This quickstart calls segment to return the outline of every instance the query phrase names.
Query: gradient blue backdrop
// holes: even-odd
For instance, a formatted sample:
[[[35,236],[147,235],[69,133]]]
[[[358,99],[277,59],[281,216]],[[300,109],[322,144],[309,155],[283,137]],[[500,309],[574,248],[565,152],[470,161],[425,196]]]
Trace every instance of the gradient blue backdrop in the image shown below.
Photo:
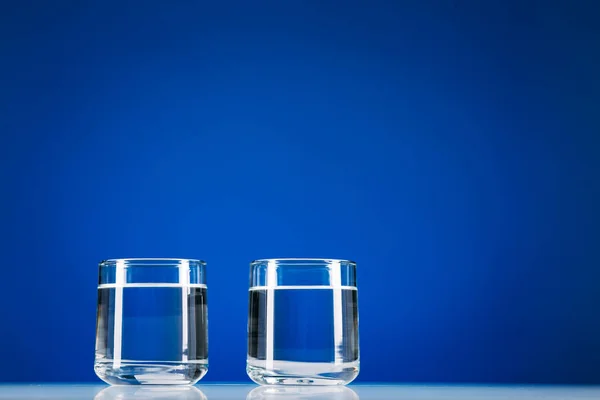
[[[595,1],[363,1],[361,2],[299,1],[237,2],[135,1],[131,2],[5,1],[0,8],[0,241],[2,261],[0,280],[0,381],[94,381],[93,365],[97,261],[117,257],[186,257],[207,259],[209,268],[210,368],[206,381],[245,381],[248,262],[261,257],[327,257],[355,259],[359,266],[362,381],[527,382],[600,383],[600,151],[600,8]]]

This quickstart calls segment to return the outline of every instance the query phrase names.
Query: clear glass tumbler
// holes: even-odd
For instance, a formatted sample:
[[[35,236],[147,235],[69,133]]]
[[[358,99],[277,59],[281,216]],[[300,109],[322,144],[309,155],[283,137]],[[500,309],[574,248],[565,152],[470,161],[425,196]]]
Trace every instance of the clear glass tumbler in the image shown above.
[[[314,385],[341,385],[350,383],[359,374],[359,346],[356,271],[356,264],[351,261],[327,259],[265,259],[251,262],[250,269],[247,372],[252,381],[261,384]]]
[[[104,261],[99,264],[99,278],[95,359],[95,371],[98,377],[110,384],[194,384],[206,374],[208,367],[208,349],[206,283],[206,265],[203,261],[183,259],[117,259]]]

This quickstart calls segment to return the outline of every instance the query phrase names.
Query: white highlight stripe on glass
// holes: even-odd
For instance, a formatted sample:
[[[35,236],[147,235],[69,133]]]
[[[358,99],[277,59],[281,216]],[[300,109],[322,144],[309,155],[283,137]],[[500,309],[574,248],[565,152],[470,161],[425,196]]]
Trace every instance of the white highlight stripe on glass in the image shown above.
[[[121,365],[122,345],[122,336],[123,302],[123,286],[126,281],[126,273],[124,261],[120,260],[116,262],[115,293],[115,311],[113,325],[114,325],[113,338],[113,369],[119,369]]]
[[[341,285],[337,286],[331,285],[327,286],[323,285],[298,285],[280,286],[276,285],[272,286],[268,285],[266,286],[254,286],[249,288],[250,291],[257,290],[266,290],[270,289],[277,290],[310,290],[314,289],[317,290],[321,289],[322,290],[331,290],[335,289],[346,290],[357,290],[357,287],[353,286],[345,286]]]
[[[330,284],[334,286],[333,293],[333,297],[334,319],[333,323],[334,331],[335,353],[335,364],[343,364],[343,355],[341,352],[343,349],[343,312],[342,308],[341,275],[341,269],[338,261],[337,265],[333,265],[329,270]]]
[[[187,363],[188,359],[188,355],[189,351],[188,346],[188,299],[190,278],[189,273],[189,260],[181,260],[179,268],[179,283],[185,286],[185,290],[182,290],[182,336],[182,361]]]
[[[268,287],[267,294],[267,309],[266,326],[265,339],[266,349],[265,353],[266,369],[273,371],[274,355],[274,292],[273,287],[277,286],[277,265],[275,261],[269,261],[267,267],[267,283]]]
[[[184,284],[180,283],[113,283],[109,284],[100,284],[97,289],[116,288],[122,288],[126,287],[141,288],[147,287],[148,288],[158,288],[162,287],[171,288],[207,288],[207,284],[192,284],[188,283]]]

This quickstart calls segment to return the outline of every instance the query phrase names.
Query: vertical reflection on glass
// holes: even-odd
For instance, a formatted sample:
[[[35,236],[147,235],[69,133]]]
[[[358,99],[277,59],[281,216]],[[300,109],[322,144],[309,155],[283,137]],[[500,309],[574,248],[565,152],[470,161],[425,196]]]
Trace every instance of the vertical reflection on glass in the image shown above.
[[[98,393],[93,400],[182,400],[207,400],[206,396],[198,389],[192,386],[183,386],[179,387],[171,386],[113,386],[105,389]]]
[[[245,400],[294,400],[298,399],[303,400],[359,400],[357,393],[347,387],[339,386],[265,386],[261,386],[251,391]]]

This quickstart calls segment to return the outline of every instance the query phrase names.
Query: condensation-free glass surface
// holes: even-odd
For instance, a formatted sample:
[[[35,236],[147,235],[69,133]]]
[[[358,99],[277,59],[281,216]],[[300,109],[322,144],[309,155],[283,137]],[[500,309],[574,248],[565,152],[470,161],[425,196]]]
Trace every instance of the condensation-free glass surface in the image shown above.
[[[359,369],[358,294],[355,284],[354,263],[348,261],[312,259],[259,260],[251,265],[251,286],[249,290],[248,340],[247,371],[251,379],[260,384],[315,385],[339,385],[349,383],[357,376]]]
[[[208,365],[207,312],[206,286],[203,281],[204,273],[197,273],[196,269],[204,268],[204,264],[196,261],[185,260],[137,259],[108,261],[101,264],[100,282],[98,288],[98,307],[96,336],[95,371],[102,380],[112,384],[191,384],[197,381],[206,373]]]

